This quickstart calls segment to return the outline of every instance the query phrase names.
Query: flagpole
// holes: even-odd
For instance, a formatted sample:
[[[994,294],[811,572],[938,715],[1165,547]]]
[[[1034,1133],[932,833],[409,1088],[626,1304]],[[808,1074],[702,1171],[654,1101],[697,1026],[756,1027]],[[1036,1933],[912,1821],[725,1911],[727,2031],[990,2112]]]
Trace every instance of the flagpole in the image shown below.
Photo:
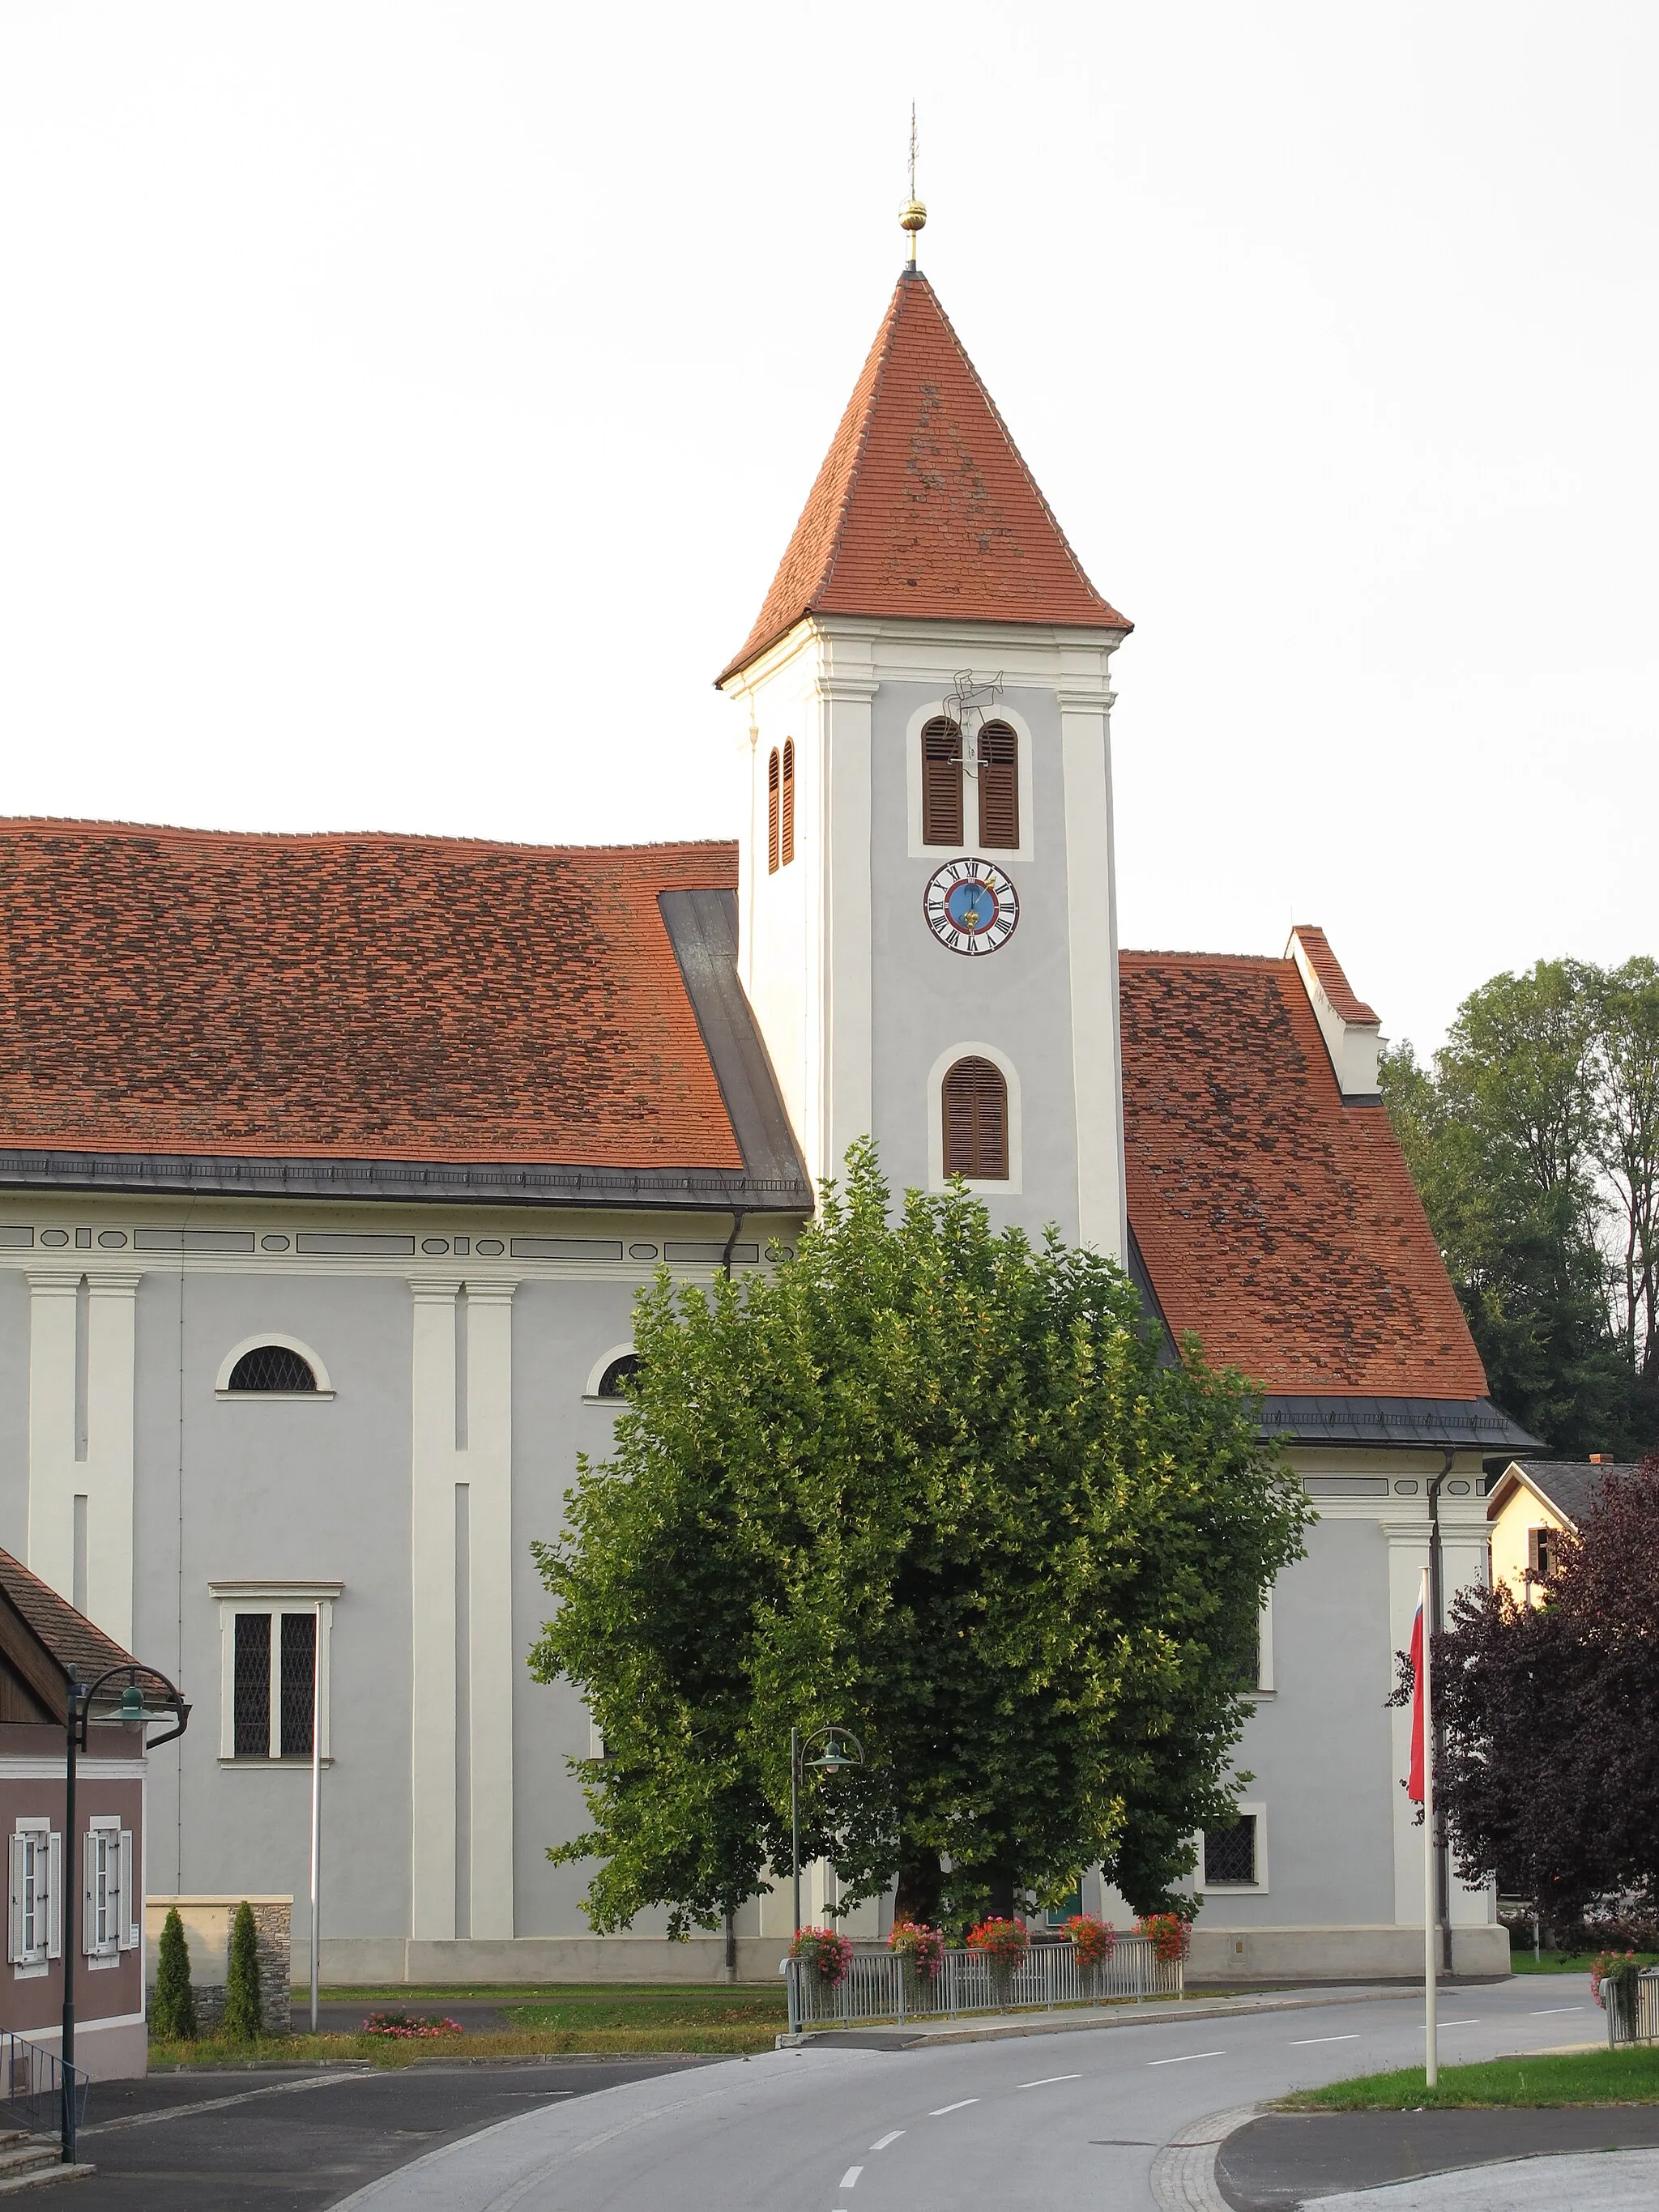
[[[321,1615],[319,1601],[315,1607],[313,1656],[313,1691],[310,1868],[310,2022],[312,2034],[319,2033],[319,1926],[320,1824],[320,1699]]]
[[[1425,1877],[1425,2087],[1433,2091],[1437,2086],[1437,1940],[1436,1880],[1437,1865],[1434,1844],[1434,1791],[1431,1662],[1431,1625],[1428,1613],[1429,1574],[1426,1565],[1423,1571],[1419,1615],[1422,1624],[1420,1673]]]

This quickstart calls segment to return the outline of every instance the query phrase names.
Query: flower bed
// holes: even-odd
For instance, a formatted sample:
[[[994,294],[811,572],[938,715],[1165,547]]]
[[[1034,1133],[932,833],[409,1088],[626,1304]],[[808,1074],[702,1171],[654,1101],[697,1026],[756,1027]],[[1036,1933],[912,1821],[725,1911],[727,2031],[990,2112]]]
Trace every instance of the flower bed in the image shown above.
[[[452,2018],[427,2015],[412,2015],[398,2012],[381,2012],[370,2014],[365,2021],[361,2033],[395,2040],[435,2039],[465,2033],[462,2026]]]
[[[854,1954],[852,1939],[835,1929],[811,1926],[803,1928],[794,1936],[790,1955],[799,1959],[826,1986],[836,1987],[846,1979]]]

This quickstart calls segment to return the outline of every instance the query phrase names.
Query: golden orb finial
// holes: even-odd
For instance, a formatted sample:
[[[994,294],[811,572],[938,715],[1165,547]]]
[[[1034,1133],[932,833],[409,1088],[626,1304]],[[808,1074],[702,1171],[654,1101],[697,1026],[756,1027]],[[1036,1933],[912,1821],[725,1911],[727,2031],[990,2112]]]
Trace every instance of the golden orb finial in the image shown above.
[[[908,266],[914,269],[916,264],[916,241],[918,234],[925,227],[927,217],[926,206],[916,195],[915,180],[917,140],[915,105],[913,100],[909,145],[909,198],[898,216],[901,227],[908,235]]]

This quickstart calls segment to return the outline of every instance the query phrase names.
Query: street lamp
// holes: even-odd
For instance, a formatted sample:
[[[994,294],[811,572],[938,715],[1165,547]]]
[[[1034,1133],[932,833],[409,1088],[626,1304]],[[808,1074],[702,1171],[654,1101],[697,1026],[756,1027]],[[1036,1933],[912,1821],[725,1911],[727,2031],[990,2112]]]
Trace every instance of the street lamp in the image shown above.
[[[131,1662],[107,1669],[88,1686],[71,1674],[67,1688],[65,1834],[63,1917],[64,1988],[61,2045],[61,2159],[65,2166],[76,2163],[76,2111],[74,2090],[76,1911],[77,1899],[76,1802],[77,1751],[86,1751],[90,1723],[120,1725],[142,1733],[158,1722],[173,1722],[167,1734],[144,1744],[146,1752],[183,1735],[191,1709],[175,1687],[154,1668]],[[146,1695],[145,1682],[158,1694]]]
[[[850,1731],[834,1723],[815,1729],[803,1739],[798,1729],[792,1728],[790,1739],[793,1926],[798,1936],[801,1925],[799,1790],[804,1765],[815,1771],[834,1775],[846,1767],[864,1764],[863,1747]],[[805,1762],[803,1755],[819,1737],[824,1738],[824,1748],[817,1758]]]

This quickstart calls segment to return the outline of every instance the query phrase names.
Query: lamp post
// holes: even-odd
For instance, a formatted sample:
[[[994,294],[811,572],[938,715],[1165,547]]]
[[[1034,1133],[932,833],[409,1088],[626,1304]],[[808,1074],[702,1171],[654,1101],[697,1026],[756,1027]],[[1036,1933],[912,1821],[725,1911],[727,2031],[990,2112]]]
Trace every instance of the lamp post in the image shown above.
[[[835,1724],[827,1724],[802,1737],[799,1729],[792,1727],[790,1741],[793,1928],[798,1936],[801,1927],[799,1813],[799,1793],[804,1764],[815,1771],[835,1774],[848,1766],[864,1764],[863,1747],[848,1729]],[[825,1739],[824,1749],[817,1759],[805,1762],[804,1754],[820,1736]]]
[[[76,2118],[74,2088],[76,1918],[77,1888],[76,1807],[77,1751],[87,1749],[88,1726],[94,1719],[143,1732],[159,1720],[176,1723],[167,1734],[145,1745],[146,1752],[184,1734],[191,1709],[176,1688],[155,1669],[132,1662],[108,1669],[89,1685],[83,1685],[71,1671],[66,1694],[66,1786],[63,1863],[62,1948],[64,1981],[61,2041],[61,2160],[64,2165],[75,2165]],[[161,1687],[160,1698],[152,1704],[139,1684],[141,1676]],[[124,1677],[126,1684],[118,1692],[113,1686]]]

